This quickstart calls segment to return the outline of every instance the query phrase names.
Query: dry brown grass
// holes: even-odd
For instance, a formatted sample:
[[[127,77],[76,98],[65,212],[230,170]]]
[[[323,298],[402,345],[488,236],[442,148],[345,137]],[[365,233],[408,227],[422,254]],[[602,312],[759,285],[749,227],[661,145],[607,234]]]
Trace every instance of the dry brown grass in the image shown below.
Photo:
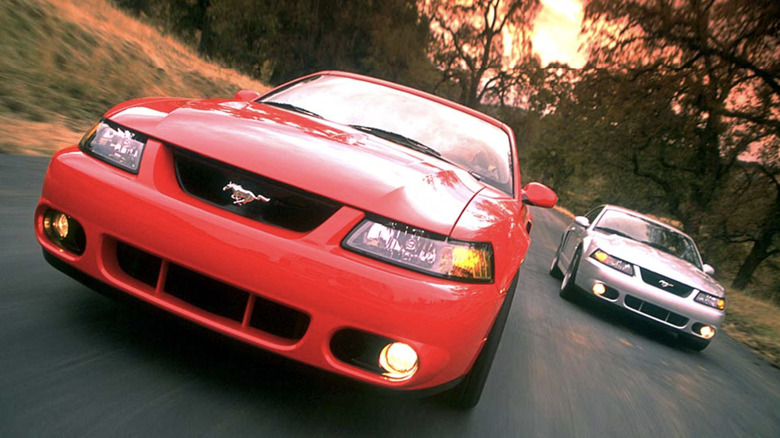
[[[190,48],[158,30],[123,13],[106,0],[0,0],[0,128],[0,152],[48,154],[75,141],[100,115],[112,106],[127,99],[146,96],[215,97],[229,97],[243,87],[265,92],[268,86],[237,72],[203,60]]]
[[[121,42],[122,46],[135,45],[141,50],[147,61],[153,68],[164,71],[177,72],[171,76],[170,83],[164,87],[159,83],[149,82],[145,90],[151,95],[165,95],[172,88],[184,91],[192,89],[192,82],[186,78],[188,73],[196,73],[203,76],[208,80],[232,84],[240,88],[250,88],[260,91],[267,90],[268,86],[235,71],[203,60],[191,49],[170,36],[163,35],[158,29],[134,19],[116,8],[105,0],[58,0],[48,2],[58,9],[58,13],[61,17],[88,29],[96,35],[110,42]],[[197,93],[194,97],[206,97]]]
[[[727,297],[727,315],[724,328],[729,335],[748,346],[771,361],[776,367],[780,368],[780,308],[773,304],[738,292],[730,291]]]
[[[77,143],[83,133],[71,130],[62,120],[49,122],[37,122],[18,119],[0,115],[0,151],[11,153],[42,156],[49,155],[58,150]]]

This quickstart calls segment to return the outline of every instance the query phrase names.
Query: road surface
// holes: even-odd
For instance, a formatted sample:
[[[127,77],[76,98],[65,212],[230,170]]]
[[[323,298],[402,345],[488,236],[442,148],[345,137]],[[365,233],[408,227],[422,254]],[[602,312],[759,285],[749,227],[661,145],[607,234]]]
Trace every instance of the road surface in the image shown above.
[[[32,217],[47,162],[45,158],[0,155],[0,437],[35,436],[422,436],[475,437],[522,436],[555,437],[715,436],[780,437],[780,371],[729,337],[721,336],[702,354],[678,348],[672,336],[653,327],[586,302],[565,302],[557,296],[558,283],[546,271],[565,223],[558,213],[536,209],[532,248],[523,266],[512,312],[481,402],[472,412],[453,411],[438,399],[417,399],[389,394],[259,351],[160,313],[116,302],[91,291],[45,264],[32,232]]]

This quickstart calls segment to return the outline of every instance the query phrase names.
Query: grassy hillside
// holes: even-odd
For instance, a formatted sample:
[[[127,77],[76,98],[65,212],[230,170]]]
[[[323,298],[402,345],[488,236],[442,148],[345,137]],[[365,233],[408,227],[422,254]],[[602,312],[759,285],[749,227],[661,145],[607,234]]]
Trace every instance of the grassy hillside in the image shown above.
[[[157,30],[128,16],[116,8],[107,0],[0,0],[0,133],[0,152],[47,154],[77,141],[81,134],[107,109],[117,103],[132,98],[146,96],[229,97],[242,87],[263,91],[269,87],[235,72],[201,60],[193,51]]]

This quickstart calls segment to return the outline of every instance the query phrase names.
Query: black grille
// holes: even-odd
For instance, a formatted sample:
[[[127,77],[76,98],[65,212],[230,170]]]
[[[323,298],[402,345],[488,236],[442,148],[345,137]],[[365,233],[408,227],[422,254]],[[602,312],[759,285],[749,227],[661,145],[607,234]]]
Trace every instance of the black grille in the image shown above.
[[[688,297],[692,292],[694,288],[667,277],[661,275],[651,271],[642,268],[640,270],[642,278],[644,282],[662,290],[676,295],[682,297]]]
[[[642,300],[630,295],[626,295],[624,301],[627,306],[642,313],[663,321],[667,322],[672,325],[679,327],[683,327],[688,322],[689,318],[670,311],[664,308]]]
[[[150,286],[155,287],[158,279],[161,265],[161,259],[150,254],[135,248],[122,242],[117,242],[117,261],[121,269],[130,276]]]
[[[232,320],[238,323],[243,323],[248,305],[252,301],[252,310],[248,320],[248,326],[281,338],[296,341],[303,337],[309,325],[310,317],[305,313],[234,287],[217,280],[169,262],[139,249],[121,242],[117,242],[117,260],[120,268],[128,275],[156,289],[159,275],[164,263],[168,267],[164,285],[165,293],[156,296],[169,301],[174,297],[206,312]]]
[[[203,156],[192,152],[172,147],[179,186],[187,193],[219,207],[245,217],[297,232],[307,232],[317,227],[335,213],[342,205],[329,199]],[[230,181],[257,195],[261,195],[270,198],[269,202],[256,201],[240,206],[233,204],[232,190],[222,190]]]
[[[249,297],[248,293],[176,265],[170,263],[164,291],[190,304],[214,314],[222,316],[238,322],[242,322]]]
[[[249,325],[260,330],[267,332],[286,339],[298,340],[302,338],[308,327],[310,319],[308,316],[298,311],[271,301],[256,297],[252,314],[250,320]]]

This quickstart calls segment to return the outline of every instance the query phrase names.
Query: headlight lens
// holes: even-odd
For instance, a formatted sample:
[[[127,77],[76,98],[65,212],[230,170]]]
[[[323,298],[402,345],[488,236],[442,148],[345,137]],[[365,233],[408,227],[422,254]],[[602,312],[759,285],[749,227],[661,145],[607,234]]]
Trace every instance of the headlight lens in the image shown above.
[[[630,263],[620,259],[614,257],[599,249],[598,249],[592,253],[591,257],[599,262],[619,271],[627,275],[633,276],[634,272],[633,265]]]
[[[94,125],[85,135],[79,143],[81,150],[101,160],[105,161],[131,173],[138,174],[141,157],[148,137],[142,134],[123,127],[113,122],[104,119]]]
[[[363,220],[344,240],[342,244],[345,248],[370,257],[434,276],[469,282],[493,282],[493,251],[490,243],[478,242],[469,242],[449,239],[445,236],[429,232],[400,223],[380,218]]]
[[[698,292],[695,298],[695,301],[700,303],[720,310],[724,310],[726,304],[724,299],[708,293],[704,292]]]

